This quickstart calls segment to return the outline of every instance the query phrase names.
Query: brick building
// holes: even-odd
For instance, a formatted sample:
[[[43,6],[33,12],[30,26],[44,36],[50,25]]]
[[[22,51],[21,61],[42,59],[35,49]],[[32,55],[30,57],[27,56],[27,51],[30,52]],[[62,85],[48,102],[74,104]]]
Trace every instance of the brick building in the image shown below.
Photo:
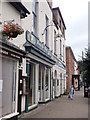
[[[75,73],[75,63],[77,63],[77,62],[74,55],[72,50],[71,47],[66,47],[66,74],[68,75],[66,81],[66,90],[68,91],[69,90],[71,85],[72,85],[72,75],[76,74]]]

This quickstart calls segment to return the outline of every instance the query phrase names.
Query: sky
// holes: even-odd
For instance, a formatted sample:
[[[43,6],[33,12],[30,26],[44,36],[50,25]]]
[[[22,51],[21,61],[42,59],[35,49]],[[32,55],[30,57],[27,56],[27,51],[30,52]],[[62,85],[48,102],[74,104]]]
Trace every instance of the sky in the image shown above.
[[[82,50],[85,54],[85,48],[89,47],[88,46],[88,4],[89,0],[53,0],[53,7],[59,7],[63,18],[66,26],[66,46],[71,46],[72,49],[75,57],[77,59],[75,60],[79,60],[82,58],[79,56],[82,56]]]

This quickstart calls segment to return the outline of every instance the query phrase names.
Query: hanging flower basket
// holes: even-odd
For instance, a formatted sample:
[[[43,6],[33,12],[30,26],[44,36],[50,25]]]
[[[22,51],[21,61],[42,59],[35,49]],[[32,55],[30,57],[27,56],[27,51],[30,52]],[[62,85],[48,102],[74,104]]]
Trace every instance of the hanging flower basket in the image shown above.
[[[16,38],[17,36],[22,34],[23,32],[24,34],[24,31],[22,27],[16,23],[16,24],[11,22],[7,22],[9,23],[4,24],[4,28],[2,32],[3,37],[4,36],[7,36],[9,38]]]

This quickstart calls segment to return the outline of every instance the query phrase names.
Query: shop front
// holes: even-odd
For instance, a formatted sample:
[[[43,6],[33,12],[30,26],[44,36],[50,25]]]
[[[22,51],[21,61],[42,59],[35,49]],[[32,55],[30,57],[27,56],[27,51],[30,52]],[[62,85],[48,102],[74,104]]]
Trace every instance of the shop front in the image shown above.
[[[0,74],[1,72],[0,77],[0,103],[3,103],[1,104],[0,105],[0,117],[3,119],[16,119],[17,115],[19,114],[18,107],[18,83],[19,69],[19,65],[21,62],[22,57],[24,56],[25,52],[21,50],[17,47],[14,45],[10,43],[5,40],[0,40]]]
[[[46,102],[50,100],[50,88],[51,90],[50,85],[51,80],[50,77],[50,70],[55,63],[55,62],[51,53],[51,52],[47,46],[46,46],[41,42],[40,41],[36,36],[32,34],[28,31],[26,33],[27,38],[26,36],[26,43],[24,45],[25,48],[28,53],[27,56],[27,63],[26,68],[27,76],[29,77],[28,80],[28,84],[26,85],[28,89],[28,93],[26,99],[26,111],[29,112],[27,111],[38,106],[38,103],[42,103]]]

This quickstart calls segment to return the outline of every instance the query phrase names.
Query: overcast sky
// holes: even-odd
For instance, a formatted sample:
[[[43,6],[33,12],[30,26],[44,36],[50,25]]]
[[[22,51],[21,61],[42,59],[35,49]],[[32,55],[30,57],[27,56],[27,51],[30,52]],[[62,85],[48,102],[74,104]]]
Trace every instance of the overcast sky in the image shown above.
[[[53,7],[59,7],[65,23],[67,29],[66,30],[66,44],[67,46],[71,46],[72,49],[76,59],[79,60],[80,58],[79,56],[83,55],[82,54],[82,50],[85,51],[84,49],[87,48],[88,44],[88,1],[90,0],[53,0]]]

